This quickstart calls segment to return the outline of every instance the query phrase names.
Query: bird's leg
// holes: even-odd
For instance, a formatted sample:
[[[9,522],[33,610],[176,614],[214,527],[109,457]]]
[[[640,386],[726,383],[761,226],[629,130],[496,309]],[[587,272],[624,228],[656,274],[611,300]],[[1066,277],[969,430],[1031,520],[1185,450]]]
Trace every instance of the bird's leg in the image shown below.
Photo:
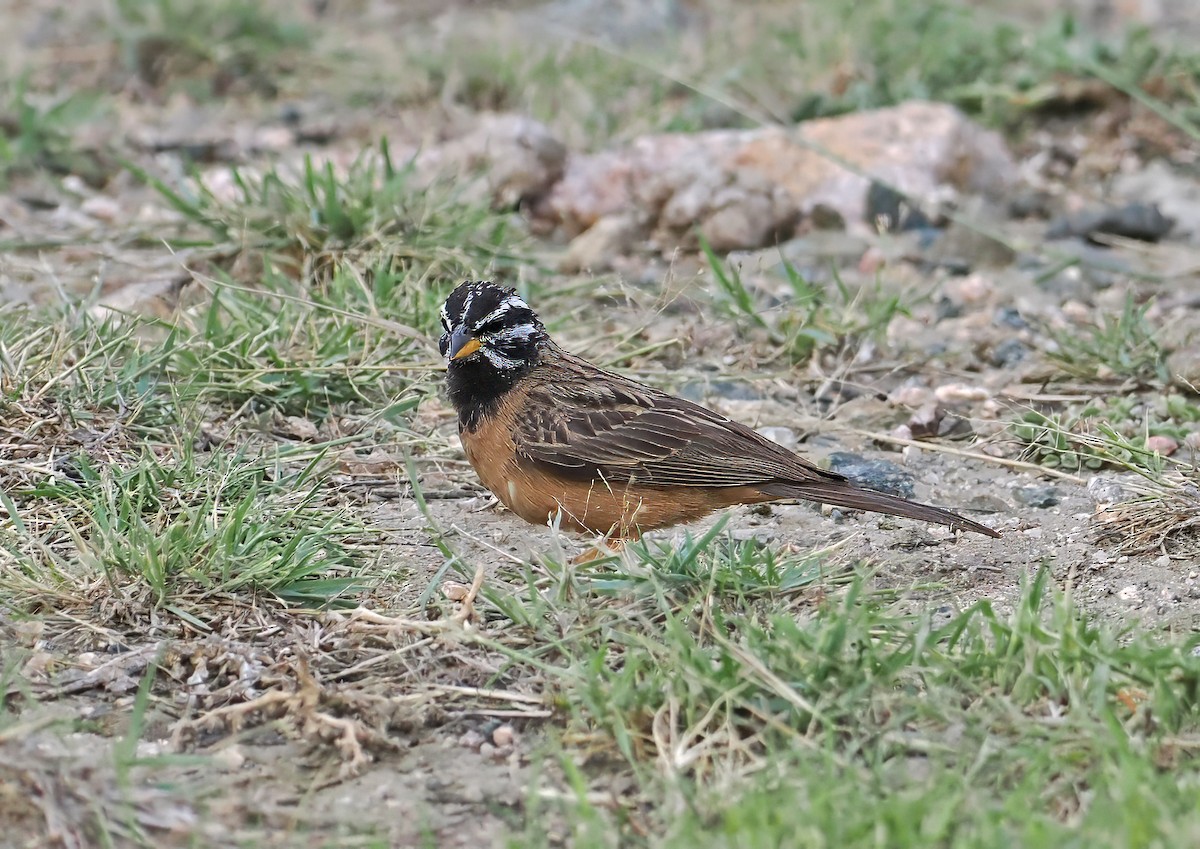
[[[607,535],[596,540],[593,545],[570,561],[571,565],[579,565],[620,554],[628,543],[636,541],[637,537],[623,534],[618,536]]]

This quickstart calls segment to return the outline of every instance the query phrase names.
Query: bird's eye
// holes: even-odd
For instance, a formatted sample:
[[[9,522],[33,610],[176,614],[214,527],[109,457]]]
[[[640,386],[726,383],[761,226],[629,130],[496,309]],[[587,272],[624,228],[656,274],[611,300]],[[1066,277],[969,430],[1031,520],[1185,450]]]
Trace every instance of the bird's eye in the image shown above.
[[[440,338],[438,343],[440,352],[443,357],[447,354],[449,343],[449,334],[443,334]]]

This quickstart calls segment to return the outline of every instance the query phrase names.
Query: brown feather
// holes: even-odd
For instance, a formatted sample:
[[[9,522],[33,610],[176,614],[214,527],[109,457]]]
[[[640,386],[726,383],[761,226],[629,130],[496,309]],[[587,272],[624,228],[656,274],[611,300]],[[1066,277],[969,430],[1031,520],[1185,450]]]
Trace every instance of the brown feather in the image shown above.
[[[838,474],[817,467],[747,427],[703,407],[594,366],[546,342],[539,362],[509,394],[503,404],[516,464],[547,484],[558,479],[561,489],[582,488],[572,497],[578,502],[571,512],[575,524],[605,533],[616,524],[626,534],[635,523],[641,531],[687,520],[728,505],[787,499],[805,499],[932,522],[997,537],[995,530],[941,508],[920,504],[860,486]],[[506,504],[505,495],[484,477],[484,481]],[[568,497],[550,499],[565,508]],[[669,508],[672,501],[679,502],[679,510]],[[540,502],[532,511],[541,514]]]

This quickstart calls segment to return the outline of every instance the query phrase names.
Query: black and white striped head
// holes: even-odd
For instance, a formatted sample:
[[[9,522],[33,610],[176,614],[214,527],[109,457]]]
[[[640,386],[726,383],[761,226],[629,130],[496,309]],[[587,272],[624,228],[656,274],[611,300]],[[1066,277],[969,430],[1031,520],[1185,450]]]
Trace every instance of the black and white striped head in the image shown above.
[[[537,365],[548,337],[543,326],[533,311],[512,289],[506,289],[489,282],[467,281],[458,286],[447,299],[441,310],[441,320],[444,330],[439,342],[440,351],[447,361],[447,387],[449,399],[459,414],[460,426],[472,430],[496,409],[503,395],[523,376]]]
[[[439,341],[439,348],[451,369],[470,364],[486,365],[500,373],[515,373],[525,370],[537,360],[539,343],[547,337],[539,318],[514,289],[506,289],[486,281],[466,281],[457,287],[442,306],[440,317],[444,332]]]

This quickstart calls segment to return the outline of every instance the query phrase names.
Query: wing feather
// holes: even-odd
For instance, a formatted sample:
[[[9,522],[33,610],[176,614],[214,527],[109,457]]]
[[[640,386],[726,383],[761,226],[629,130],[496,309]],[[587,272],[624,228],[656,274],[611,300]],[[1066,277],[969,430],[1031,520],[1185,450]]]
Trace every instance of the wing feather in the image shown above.
[[[842,476],[819,469],[746,427],[698,405],[606,373],[604,382],[594,379],[590,379],[531,381],[530,398],[522,406],[525,412],[514,423],[514,441],[519,452],[535,462],[580,479],[603,479],[618,484],[633,480],[648,485],[710,487],[756,485],[779,482],[841,481]]]

